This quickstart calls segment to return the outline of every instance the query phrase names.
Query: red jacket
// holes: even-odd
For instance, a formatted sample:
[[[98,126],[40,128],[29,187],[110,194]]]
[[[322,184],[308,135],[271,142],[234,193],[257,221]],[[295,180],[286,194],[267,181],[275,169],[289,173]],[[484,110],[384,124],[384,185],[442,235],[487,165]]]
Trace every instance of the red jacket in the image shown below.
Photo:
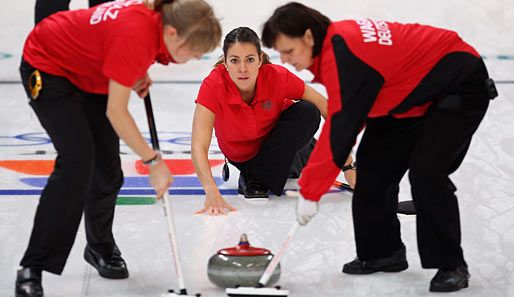
[[[309,69],[315,75],[313,82],[320,82],[326,87],[328,95],[328,115],[317,144],[299,181],[302,196],[310,200],[317,201],[327,192],[343,166],[367,117],[379,117],[389,115],[399,118],[423,116],[432,101],[446,91],[451,81],[455,80],[464,69],[464,65],[446,65],[444,76],[432,76],[427,80],[427,74],[440,68],[441,61],[452,60],[452,53],[462,53],[479,57],[478,53],[458,36],[455,32],[417,24],[404,24],[366,19],[333,22],[328,28],[321,52]]]

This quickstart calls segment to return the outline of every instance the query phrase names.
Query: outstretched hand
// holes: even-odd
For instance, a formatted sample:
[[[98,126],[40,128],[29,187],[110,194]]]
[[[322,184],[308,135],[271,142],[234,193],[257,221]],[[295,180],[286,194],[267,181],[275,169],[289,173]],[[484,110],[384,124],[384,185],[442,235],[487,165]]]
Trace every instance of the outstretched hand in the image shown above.
[[[196,214],[206,213],[209,215],[215,215],[213,216],[222,215],[227,215],[227,211],[225,209],[229,211],[237,211],[237,209],[228,204],[224,199],[219,192],[212,194],[207,194],[205,202],[203,208],[195,213]]]

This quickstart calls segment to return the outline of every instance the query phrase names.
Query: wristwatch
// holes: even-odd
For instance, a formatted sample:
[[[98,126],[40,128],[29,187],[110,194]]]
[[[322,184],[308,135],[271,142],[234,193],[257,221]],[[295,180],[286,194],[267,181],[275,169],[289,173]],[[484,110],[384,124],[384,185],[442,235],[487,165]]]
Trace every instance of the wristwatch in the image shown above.
[[[357,167],[357,163],[355,162],[353,162],[348,165],[342,167],[342,170],[343,172],[351,169],[356,169]]]
[[[156,153],[155,156],[150,159],[145,161],[143,159],[143,165],[148,166],[154,165],[158,163],[161,159],[161,155],[160,153]]]

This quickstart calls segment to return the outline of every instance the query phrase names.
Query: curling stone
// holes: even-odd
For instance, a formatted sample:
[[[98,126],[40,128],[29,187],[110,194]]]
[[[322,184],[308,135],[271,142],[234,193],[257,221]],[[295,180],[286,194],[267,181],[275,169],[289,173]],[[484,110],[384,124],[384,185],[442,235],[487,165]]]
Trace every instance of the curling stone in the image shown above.
[[[247,236],[243,233],[238,245],[234,247],[222,249],[210,258],[208,264],[208,277],[210,281],[218,286],[225,288],[234,288],[239,286],[244,287],[256,287],[266,268],[273,258],[273,254],[267,249],[252,247],[249,242]],[[278,264],[274,272],[266,285],[270,286],[274,284],[279,280],[280,274],[280,264]]]

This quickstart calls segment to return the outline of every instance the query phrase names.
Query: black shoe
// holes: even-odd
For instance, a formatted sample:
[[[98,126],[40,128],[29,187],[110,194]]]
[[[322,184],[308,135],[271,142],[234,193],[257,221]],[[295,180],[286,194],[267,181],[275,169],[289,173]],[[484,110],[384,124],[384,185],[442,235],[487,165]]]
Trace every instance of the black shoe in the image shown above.
[[[345,264],[342,271],[343,273],[352,274],[368,274],[381,271],[388,272],[397,272],[402,271],[408,268],[408,264],[406,258],[406,250],[404,245],[400,250],[396,251],[392,256],[383,258],[378,258],[370,260],[362,260],[356,259],[351,262]]]
[[[415,215],[417,214],[416,209],[412,200],[408,200],[410,201],[402,201],[398,203],[397,213],[401,214],[410,215]]]
[[[129,275],[127,267],[125,262],[121,256],[121,253],[116,246],[111,255],[107,256],[102,255],[94,251],[87,245],[84,252],[84,257],[87,262],[97,269],[100,275],[105,278],[114,279],[121,279],[128,278]]]
[[[15,286],[15,297],[44,297],[43,290],[41,283],[42,275],[42,270],[37,268],[25,267],[17,271],[17,276]]]
[[[252,181],[246,182],[244,176],[243,178],[243,174],[240,174],[239,178],[238,187],[238,193],[242,195],[246,198],[267,198],[269,197],[268,190],[265,186],[259,183]]]
[[[467,288],[470,276],[470,275],[466,266],[462,266],[452,270],[447,270],[439,269],[435,276],[433,278],[430,283],[430,289],[428,289],[432,292],[450,292],[457,291],[463,288]]]

